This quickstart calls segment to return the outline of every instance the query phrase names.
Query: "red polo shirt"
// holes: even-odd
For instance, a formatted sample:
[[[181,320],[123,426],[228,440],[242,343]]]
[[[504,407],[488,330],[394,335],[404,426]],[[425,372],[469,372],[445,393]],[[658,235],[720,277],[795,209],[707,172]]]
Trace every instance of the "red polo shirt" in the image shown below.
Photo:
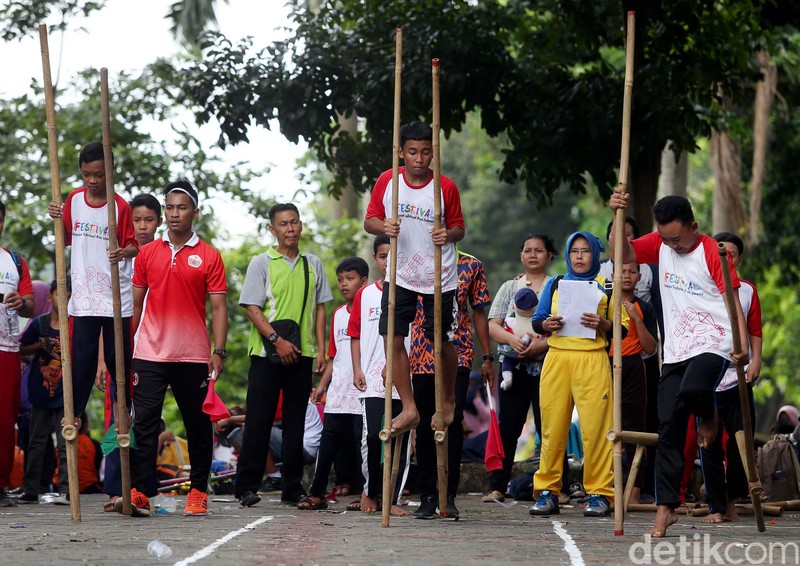
[[[167,233],[162,240],[154,241],[142,247],[135,261],[133,283],[134,287],[147,289],[147,305],[139,326],[138,339],[134,354],[135,358],[149,361],[207,363],[210,356],[211,347],[206,321],[206,294],[225,294],[227,290],[224,265],[219,252],[193,234],[189,241],[178,249],[173,248]]]

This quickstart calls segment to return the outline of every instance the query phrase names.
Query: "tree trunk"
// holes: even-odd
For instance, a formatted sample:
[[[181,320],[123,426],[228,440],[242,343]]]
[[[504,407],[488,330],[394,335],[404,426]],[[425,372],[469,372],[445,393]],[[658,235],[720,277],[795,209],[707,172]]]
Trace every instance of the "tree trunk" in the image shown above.
[[[712,216],[712,225],[714,233],[725,231],[740,235],[745,223],[745,214],[743,206],[743,195],[741,183],[741,147],[738,141],[734,140],[727,132],[720,132],[713,130],[710,142],[711,164],[714,176],[715,188],[713,197]]]
[[[688,166],[687,152],[683,151],[677,160],[675,154],[670,148],[670,143],[668,142],[663,150],[661,158],[661,173],[659,179],[659,186],[658,197],[673,195],[687,196]]]
[[[770,61],[769,53],[764,49],[758,52],[758,58],[764,78],[756,84],[756,90],[754,106],[754,114],[753,135],[754,141],[752,175],[750,190],[750,200],[747,239],[749,245],[753,246],[758,243],[760,234],[760,218],[763,181],[766,170],[766,157],[768,145],[769,127],[769,117],[772,99],[777,87],[777,72],[776,65]]]
[[[338,199],[329,196],[330,206],[330,220],[336,220],[344,217],[355,218],[360,218],[360,201],[359,196],[353,186],[352,182],[348,181],[347,186],[342,189],[342,192]],[[357,126],[357,117],[355,112],[352,112],[350,116],[346,117],[340,114],[336,117],[341,131],[355,139]]]
[[[653,225],[652,208],[657,198],[661,160],[661,151],[650,151],[639,155],[634,158],[631,168],[630,191],[633,205],[630,212],[640,227],[642,234],[652,231]]]

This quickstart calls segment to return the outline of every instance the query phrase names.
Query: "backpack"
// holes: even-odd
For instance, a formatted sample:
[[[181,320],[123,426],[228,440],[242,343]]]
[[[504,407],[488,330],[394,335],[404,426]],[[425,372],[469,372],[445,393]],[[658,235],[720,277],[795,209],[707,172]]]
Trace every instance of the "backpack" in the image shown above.
[[[10,249],[6,249],[15,265],[17,269],[20,280],[22,277],[22,259],[21,255],[17,251]]]
[[[774,438],[758,449],[756,465],[758,474],[761,480],[766,499],[773,501],[782,501],[800,499],[800,466],[794,445],[790,439],[790,435],[782,434],[776,434]]]

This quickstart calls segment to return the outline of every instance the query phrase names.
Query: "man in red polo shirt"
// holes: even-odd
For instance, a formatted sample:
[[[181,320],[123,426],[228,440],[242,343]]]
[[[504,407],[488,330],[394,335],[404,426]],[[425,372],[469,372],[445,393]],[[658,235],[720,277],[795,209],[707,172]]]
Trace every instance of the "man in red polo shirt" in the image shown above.
[[[217,378],[222,372],[228,326],[225,269],[219,252],[200,239],[191,227],[199,211],[196,191],[187,180],[178,180],[165,188],[165,219],[169,229],[163,238],[143,246],[137,259],[133,282],[134,290],[134,326],[139,332],[133,358],[134,406],[134,429],[139,449],[131,452],[132,503],[137,517],[151,514],[147,495],[154,495],[149,479],[155,467],[160,418],[167,388],[171,387],[184,421],[191,463],[191,490],[187,498],[184,515],[205,515],[207,511],[207,489],[212,459],[213,435],[209,416],[202,411],[209,380]],[[206,294],[210,296],[214,348],[212,353],[206,326]],[[147,295],[147,309],[141,314],[145,295]],[[118,511],[123,509],[119,499]]]

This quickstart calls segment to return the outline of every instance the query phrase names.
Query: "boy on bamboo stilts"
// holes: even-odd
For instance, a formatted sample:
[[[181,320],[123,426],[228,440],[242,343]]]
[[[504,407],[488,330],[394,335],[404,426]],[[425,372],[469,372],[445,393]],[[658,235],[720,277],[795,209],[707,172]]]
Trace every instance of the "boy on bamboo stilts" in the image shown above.
[[[410,323],[415,319],[417,296],[422,296],[424,315],[423,328],[428,339],[433,341],[434,323],[433,303],[434,299],[434,248],[440,246],[442,253],[442,350],[444,405],[444,424],[448,427],[454,418],[457,357],[452,341],[457,323],[457,306],[456,299],[457,277],[455,244],[464,237],[464,222],[457,185],[447,177],[441,175],[442,207],[442,228],[434,230],[434,190],[433,172],[430,168],[433,157],[432,128],[423,122],[410,122],[400,129],[400,157],[405,161],[400,170],[398,185],[399,197],[398,218],[391,218],[392,186],[392,170],[385,171],[375,183],[363,226],[368,233],[397,239],[397,283],[395,307],[395,337],[387,337],[389,285],[384,286],[381,304],[380,332],[384,337],[385,347],[393,349],[394,370],[393,383],[402,399],[402,412],[392,420],[391,430],[393,434],[415,427],[420,419],[412,392],[408,354],[404,345]],[[435,428],[435,416],[430,425]]]

